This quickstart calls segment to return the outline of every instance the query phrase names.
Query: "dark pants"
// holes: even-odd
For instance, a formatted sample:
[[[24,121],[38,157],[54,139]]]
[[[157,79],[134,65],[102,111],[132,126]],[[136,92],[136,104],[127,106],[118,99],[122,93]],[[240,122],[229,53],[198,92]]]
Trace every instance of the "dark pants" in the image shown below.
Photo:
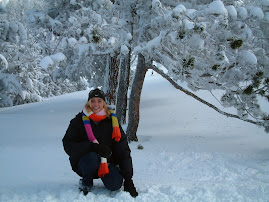
[[[95,179],[99,178],[98,175],[98,169],[101,161],[99,156],[97,153],[93,152],[89,152],[89,153],[82,157],[79,162],[78,165],[79,172],[82,174],[84,182],[91,186],[93,185],[93,179]],[[109,170],[109,174],[106,175],[102,178],[101,179],[104,185],[108,190],[115,191],[120,189],[122,185],[123,181],[123,178],[120,172],[120,169],[114,165],[113,164],[109,164],[108,166]]]

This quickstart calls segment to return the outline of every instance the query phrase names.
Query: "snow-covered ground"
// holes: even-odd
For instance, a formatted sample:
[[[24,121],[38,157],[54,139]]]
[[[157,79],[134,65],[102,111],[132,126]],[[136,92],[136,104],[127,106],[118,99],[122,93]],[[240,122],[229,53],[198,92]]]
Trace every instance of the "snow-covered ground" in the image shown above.
[[[64,152],[61,141],[64,135],[70,120],[81,110],[87,98],[88,91],[77,92],[48,99],[42,102],[8,108],[0,109],[0,202],[17,201],[114,201],[223,201],[269,201],[269,134],[264,133],[263,129],[242,121],[225,117],[175,89],[166,81],[156,75],[152,76],[148,73],[142,93],[140,125],[138,131],[139,142],[130,144],[132,152],[134,168],[134,182],[140,195],[134,199],[125,191],[111,192],[104,189],[101,180],[94,181],[96,187],[86,196],[79,192],[77,187],[79,178],[70,168],[68,157]],[[203,91],[200,95],[207,99],[212,99]],[[143,147],[143,150],[136,149],[140,143]]]

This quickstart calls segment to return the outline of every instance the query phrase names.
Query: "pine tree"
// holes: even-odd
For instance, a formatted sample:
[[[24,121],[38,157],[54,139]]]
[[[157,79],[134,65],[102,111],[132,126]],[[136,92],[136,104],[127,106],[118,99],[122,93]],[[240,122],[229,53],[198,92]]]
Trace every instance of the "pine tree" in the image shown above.
[[[2,13],[8,13],[15,10],[17,15],[1,18],[0,28],[1,64],[0,74],[1,106],[8,106],[7,103],[18,104],[35,101],[37,96],[44,97],[100,86],[109,94],[110,99],[109,103],[117,106],[116,112],[120,118],[126,116],[127,91],[130,87],[128,127],[127,134],[130,140],[137,140],[136,132],[139,121],[139,105],[145,74],[148,69],[152,69],[160,74],[178,89],[226,116],[237,118],[259,125],[269,131],[269,121],[268,114],[259,105],[259,99],[269,99],[268,82],[269,78],[268,63],[269,4],[267,0],[257,1],[248,1],[222,0],[211,1],[193,0],[179,1],[169,0],[165,1],[155,0],[127,1],[119,0],[111,1],[107,0],[87,1],[74,0],[36,1],[33,5],[29,4],[20,5],[21,1],[16,3],[12,0],[9,5],[0,9]],[[211,92],[215,90],[225,92],[218,100],[223,106],[237,108],[237,114],[230,114],[222,111],[215,106],[196,96],[195,91],[206,90]],[[188,83],[188,89],[184,89],[178,85],[178,81]],[[55,55],[63,54],[65,59],[55,60]],[[23,15],[26,20],[21,22],[18,17]],[[131,65],[135,66],[134,75],[130,70]],[[129,84],[130,76],[134,76],[133,83]],[[47,94],[42,93],[44,88],[48,88]],[[40,65],[40,61],[47,61],[47,63]],[[3,102],[3,95],[9,98]],[[130,59],[135,57],[133,64]]]

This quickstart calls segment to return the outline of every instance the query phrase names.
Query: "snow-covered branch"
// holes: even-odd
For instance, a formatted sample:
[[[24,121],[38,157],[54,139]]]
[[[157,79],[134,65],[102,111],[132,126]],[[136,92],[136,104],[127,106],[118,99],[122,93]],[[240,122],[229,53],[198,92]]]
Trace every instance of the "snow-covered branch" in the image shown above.
[[[235,118],[248,122],[253,124],[260,125],[260,123],[259,122],[248,119],[242,119],[240,116],[232,114],[226,112],[221,110],[214,105],[210,103],[199,97],[193,93],[182,87],[178,84],[170,77],[157,67],[153,65],[151,66],[147,66],[147,68],[151,69],[158,73],[159,74],[168,81],[177,89],[188,95],[192,97],[198,101],[204,104],[213,109],[219,113],[228,117]]]

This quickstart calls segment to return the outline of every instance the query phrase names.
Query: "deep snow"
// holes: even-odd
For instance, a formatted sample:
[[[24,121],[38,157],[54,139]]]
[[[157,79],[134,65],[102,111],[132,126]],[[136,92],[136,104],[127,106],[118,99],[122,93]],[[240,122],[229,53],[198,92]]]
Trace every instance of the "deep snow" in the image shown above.
[[[101,180],[94,181],[96,187],[86,197],[77,190],[79,177],[71,170],[67,156],[64,152],[61,142],[70,120],[81,110],[87,98],[87,91],[73,93],[51,98],[42,102],[7,108],[0,110],[0,201],[113,201],[265,201],[269,201],[269,134],[264,133],[262,128],[239,120],[224,117],[208,107],[201,104],[192,98],[175,89],[158,75],[151,76],[150,71],[147,75],[143,90],[140,110],[141,114],[138,132],[139,142],[130,144],[132,152],[134,168],[134,182],[140,194],[135,200],[125,191],[111,192],[104,189]],[[209,100],[209,94],[201,91],[200,95]],[[136,149],[139,144],[143,146],[143,150]]]

